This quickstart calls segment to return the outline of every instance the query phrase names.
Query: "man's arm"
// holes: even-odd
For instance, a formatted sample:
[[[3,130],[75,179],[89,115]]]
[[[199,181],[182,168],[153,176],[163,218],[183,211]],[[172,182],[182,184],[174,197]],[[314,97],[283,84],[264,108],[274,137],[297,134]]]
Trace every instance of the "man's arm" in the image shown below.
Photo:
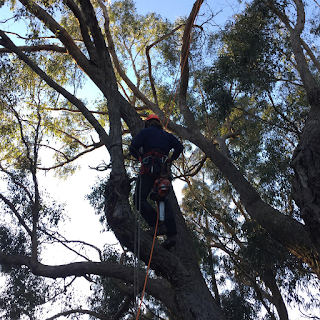
[[[182,152],[184,148],[182,143],[174,136],[171,137],[173,137],[172,142],[172,149],[174,149],[174,151],[170,159],[172,161],[176,160]]]
[[[139,152],[136,148],[131,145],[129,147],[130,154],[135,158],[139,160],[141,157],[140,153]]]
[[[132,156],[140,161],[141,155],[139,151],[143,143],[143,135],[142,130],[132,139],[131,144],[129,147],[129,150]]]

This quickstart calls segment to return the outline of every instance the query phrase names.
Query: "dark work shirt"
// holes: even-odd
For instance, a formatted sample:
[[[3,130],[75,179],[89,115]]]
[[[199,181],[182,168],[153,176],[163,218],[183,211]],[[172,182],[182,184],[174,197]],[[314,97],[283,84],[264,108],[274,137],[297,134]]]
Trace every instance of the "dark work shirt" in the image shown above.
[[[151,125],[150,127],[142,129],[132,140],[131,144],[129,148],[130,152],[135,158],[139,159],[139,154],[138,152],[141,147],[144,149],[142,155],[147,152],[153,150],[162,150],[166,156],[169,154],[170,150],[174,149],[171,159],[174,160],[178,158],[180,154],[183,150],[183,146],[181,142],[173,135],[165,131],[158,127]]]

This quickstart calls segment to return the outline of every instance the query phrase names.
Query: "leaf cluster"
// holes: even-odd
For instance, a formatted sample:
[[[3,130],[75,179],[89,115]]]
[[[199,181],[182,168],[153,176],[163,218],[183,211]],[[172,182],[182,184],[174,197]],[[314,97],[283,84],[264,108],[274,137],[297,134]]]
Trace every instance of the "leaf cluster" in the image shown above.
[[[32,318],[38,311],[38,307],[45,303],[48,290],[48,288],[43,279],[33,275],[26,267],[17,268],[13,267],[8,274],[6,271],[6,279],[7,279],[0,296],[0,308],[3,312],[1,318],[5,320],[21,319],[25,316]]]

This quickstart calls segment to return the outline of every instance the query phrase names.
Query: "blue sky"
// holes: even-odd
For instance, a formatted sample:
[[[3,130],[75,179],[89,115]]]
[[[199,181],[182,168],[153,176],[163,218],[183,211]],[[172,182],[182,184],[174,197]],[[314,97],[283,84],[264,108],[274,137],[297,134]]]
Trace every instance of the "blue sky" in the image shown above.
[[[145,14],[149,12],[155,12],[161,15],[162,17],[167,18],[172,22],[179,16],[188,16],[196,0],[135,0],[136,6],[140,14]],[[240,4],[238,0],[205,0],[201,7],[200,12],[205,11],[210,7],[210,8],[214,14],[219,14],[215,17],[214,21],[219,24],[225,22],[225,20],[237,13],[238,13],[243,4]]]
[[[155,12],[159,14],[164,17],[168,18],[169,20],[174,21],[177,17],[181,16],[185,16],[189,14],[195,1],[196,0],[136,0],[135,2],[139,13],[144,14],[150,12]]]
[[[173,22],[179,17],[188,16],[196,0],[134,0],[138,13],[143,15],[152,12],[159,14],[164,18],[166,18]],[[240,5],[238,0],[205,0],[201,7],[199,16],[210,8],[213,14],[217,14],[213,20],[213,24],[223,25],[227,19],[239,12],[240,8],[244,5]],[[21,30],[21,25],[15,23],[11,20],[6,23],[1,23],[0,27],[6,30],[14,31],[24,35],[24,30]],[[0,21],[3,21],[12,15],[12,14],[7,6],[3,6],[0,10]],[[116,0],[110,0],[113,2]]]

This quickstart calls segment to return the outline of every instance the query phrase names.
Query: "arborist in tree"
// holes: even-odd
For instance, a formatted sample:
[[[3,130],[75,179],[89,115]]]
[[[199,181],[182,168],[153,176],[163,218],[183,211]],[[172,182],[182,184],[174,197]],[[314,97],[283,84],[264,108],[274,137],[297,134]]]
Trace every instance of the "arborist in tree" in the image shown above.
[[[162,124],[157,115],[152,114],[148,116],[145,122],[145,128],[140,131],[133,139],[129,148],[131,154],[141,162],[140,174],[137,180],[134,198],[134,203],[137,209],[151,228],[148,233],[153,236],[157,220],[157,213],[150,204],[147,199],[149,195],[151,199],[157,201],[159,211],[159,203],[164,204],[164,221],[159,220],[157,231],[157,235],[164,235],[168,236],[163,245],[168,250],[176,244],[177,232],[175,220],[172,208],[167,198],[169,192],[173,192],[170,182],[170,169],[172,162],[177,159],[183,150],[183,145],[175,136],[163,130]],[[169,152],[173,150],[172,154],[169,158]]]

